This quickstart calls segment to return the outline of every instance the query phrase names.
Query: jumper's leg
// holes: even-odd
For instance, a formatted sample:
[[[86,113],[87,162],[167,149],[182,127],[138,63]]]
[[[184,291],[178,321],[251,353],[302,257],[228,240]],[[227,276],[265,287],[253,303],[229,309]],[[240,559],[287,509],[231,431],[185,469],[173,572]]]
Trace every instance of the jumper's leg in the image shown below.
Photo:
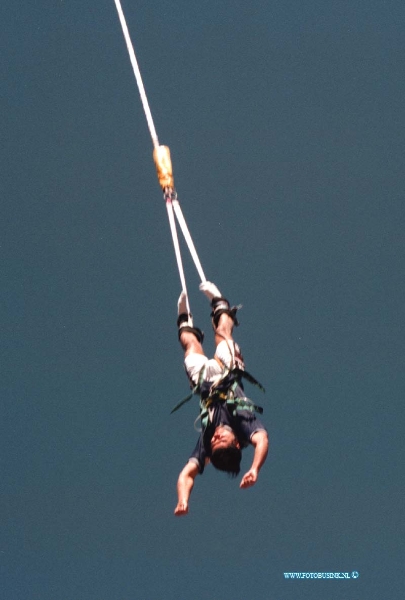
[[[204,355],[202,344],[204,336],[200,329],[194,327],[193,324],[192,315],[187,310],[187,297],[184,291],[180,295],[178,302],[178,316],[177,323],[179,330],[179,340],[185,353],[185,357],[192,353]]]
[[[192,330],[192,328],[186,330],[182,328],[179,333],[179,339],[184,352],[185,357],[192,353],[204,355],[204,353],[202,345],[196,334]]]
[[[232,337],[234,325],[234,320],[231,316],[226,313],[222,313],[219,318],[218,324],[215,328],[215,342],[217,347],[221,341],[226,340],[233,341]]]

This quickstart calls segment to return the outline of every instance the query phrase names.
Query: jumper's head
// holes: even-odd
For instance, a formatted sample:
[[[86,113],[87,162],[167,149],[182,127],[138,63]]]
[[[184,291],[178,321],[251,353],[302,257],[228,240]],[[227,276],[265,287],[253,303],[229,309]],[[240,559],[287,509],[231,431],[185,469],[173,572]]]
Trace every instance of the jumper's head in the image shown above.
[[[239,442],[234,432],[227,427],[222,426],[218,426],[215,431],[213,436],[211,439],[211,449],[212,453],[211,458],[211,462],[216,469],[227,472],[232,476],[236,477],[240,471],[240,464],[242,455]]]

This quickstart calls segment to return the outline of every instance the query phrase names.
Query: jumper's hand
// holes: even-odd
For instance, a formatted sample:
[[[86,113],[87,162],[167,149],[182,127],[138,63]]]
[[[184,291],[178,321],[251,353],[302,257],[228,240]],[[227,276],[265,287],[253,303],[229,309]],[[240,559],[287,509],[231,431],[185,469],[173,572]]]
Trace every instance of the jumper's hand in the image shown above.
[[[258,473],[257,469],[251,468],[243,477],[240,484],[240,488],[247,488],[253,486],[256,482],[258,477]]]
[[[184,501],[179,501],[175,509],[174,514],[177,516],[183,516],[187,514],[188,514],[188,502],[183,500]]]

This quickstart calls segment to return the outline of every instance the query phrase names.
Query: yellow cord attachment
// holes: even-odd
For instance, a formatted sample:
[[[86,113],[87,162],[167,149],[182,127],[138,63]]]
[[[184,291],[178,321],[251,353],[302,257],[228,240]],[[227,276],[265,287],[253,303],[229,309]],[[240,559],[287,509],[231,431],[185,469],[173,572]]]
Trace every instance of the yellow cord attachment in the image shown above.
[[[170,155],[170,151],[168,147],[163,145],[159,145],[161,146],[156,146],[153,152],[153,157],[155,164],[157,172],[159,183],[162,188],[163,189],[167,187],[174,188],[174,180],[172,171],[172,167]]]

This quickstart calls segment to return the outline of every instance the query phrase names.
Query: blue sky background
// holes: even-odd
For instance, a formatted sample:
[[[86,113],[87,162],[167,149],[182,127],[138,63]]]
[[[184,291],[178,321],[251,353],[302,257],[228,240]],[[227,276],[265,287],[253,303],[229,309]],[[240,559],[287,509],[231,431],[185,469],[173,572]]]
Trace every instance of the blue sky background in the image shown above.
[[[188,517],[175,519],[176,479],[195,443],[196,402],[169,416],[171,407],[188,392],[176,330],[176,304],[180,289],[166,214],[152,159],[152,147],[114,2],[22,2],[1,6],[1,147],[1,416],[0,421],[1,511],[0,562],[2,596],[6,600],[252,599],[374,600],[403,598],[403,526],[404,276],[404,3],[397,1],[285,1],[123,2],[123,6],[142,72],[160,141],[170,146],[179,197],[207,276],[234,303],[243,303],[237,335],[249,370],[267,387],[265,398],[252,389],[251,396],[264,406],[272,449],[256,487],[243,491],[224,475],[209,469],[197,480]],[[194,322],[205,330],[207,354],[213,352],[208,303],[199,291],[195,267],[184,253]],[[284,581],[283,572],[359,572],[359,579],[347,581]],[[246,471],[253,453],[246,449],[243,464]]]

